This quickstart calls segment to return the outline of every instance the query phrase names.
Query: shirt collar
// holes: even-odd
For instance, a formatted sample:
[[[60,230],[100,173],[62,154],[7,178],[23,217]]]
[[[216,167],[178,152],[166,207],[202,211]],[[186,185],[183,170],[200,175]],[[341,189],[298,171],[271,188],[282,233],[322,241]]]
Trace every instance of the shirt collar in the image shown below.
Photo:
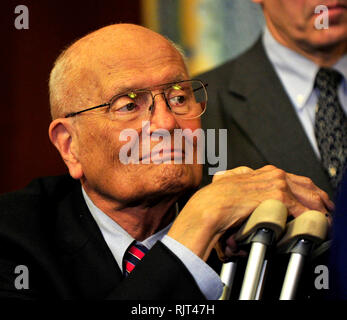
[[[119,266],[122,269],[123,258],[124,254],[130,245],[134,240],[124,229],[96,206],[89,197],[82,187],[82,193],[88,207],[94,219],[102,233],[103,237],[111,251]]]
[[[333,67],[334,69],[339,71],[342,75],[343,76],[343,80],[342,84],[344,92],[347,93],[347,54],[345,54]]]
[[[265,28],[262,39],[265,51],[273,65],[290,99],[297,110],[303,109],[312,92],[314,87],[314,83],[316,75],[320,67],[312,61],[298,53],[284,46],[274,39],[274,38],[266,26]],[[347,93],[347,54],[345,54],[332,68],[338,71],[343,75],[342,88]]]
[[[277,73],[282,83],[294,106],[298,109],[303,108],[313,90],[315,77],[319,68],[315,63],[298,53],[282,45],[274,39],[267,27],[266,27],[262,39],[265,50]]]
[[[124,254],[128,248],[135,239],[128,233],[117,223],[95,205],[82,187],[82,193],[88,207],[94,219],[102,233],[106,242],[117,262],[122,271],[122,263]],[[144,245],[146,248],[151,249],[154,244],[165,236],[170,228],[172,223],[168,225],[168,226],[154,234],[140,243]]]

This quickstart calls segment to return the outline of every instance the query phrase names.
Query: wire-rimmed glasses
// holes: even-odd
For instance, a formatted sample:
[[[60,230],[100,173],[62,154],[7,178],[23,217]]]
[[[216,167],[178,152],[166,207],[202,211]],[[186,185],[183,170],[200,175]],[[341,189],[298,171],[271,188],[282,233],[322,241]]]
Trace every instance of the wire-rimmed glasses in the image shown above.
[[[155,87],[142,89],[131,90],[114,96],[109,102],[93,107],[65,115],[65,118],[73,117],[82,113],[104,107],[106,116],[113,121],[125,122],[129,127],[133,127],[140,121],[149,120],[151,115],[154,110],[155,106],[154,100],[157,95],[163,95],[166,104],[170,111],[178,118],[186,120],[200,117],[205,112],[207,101],[207,97],[206,84],[199,80],[185,80],[163,84]],[[159,91],[159,93],[153,95],[154,90]]]

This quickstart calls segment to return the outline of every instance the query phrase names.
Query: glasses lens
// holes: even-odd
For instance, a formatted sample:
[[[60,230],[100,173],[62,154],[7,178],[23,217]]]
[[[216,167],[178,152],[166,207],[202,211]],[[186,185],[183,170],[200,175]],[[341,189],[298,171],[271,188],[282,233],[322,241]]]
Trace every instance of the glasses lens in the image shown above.
[[[205,111],[207,100],[207,94],[206,89],[202,82],[197,80],[191,80],[187,81],[183,81],[173,84],[165,88],[164,92],[166,99],[170,106],[172,112],[178,117],[182,119],[193,119],[202,115]],[[109,115],[110,119],[112,120],[126,123],[130,128],[136,126],[142,121],[150,117],[151,111],[151,107],[153,103],[152,94],[150,90],[136,90],[117,97],[110,102]]]
[[[199,81],[192,80],[194,81],[185,81],[177,83],[171,86],[165,90],[165,94],[168,102],[172,110],[172,112],[181,118],[186,119],[192,119],[200,116],[204,112],[206,105],[207,99],[207,95],[206,90],[203,84]]]
[[[145,91],[134,91],[121,96],[118,96],[115,100],[111,102],[109,113],[111,119],[114,120],[128,122],[134,121],[140,118],[143,114],[148,112],[149,107],[151,106],[152,100],[151,92]]]

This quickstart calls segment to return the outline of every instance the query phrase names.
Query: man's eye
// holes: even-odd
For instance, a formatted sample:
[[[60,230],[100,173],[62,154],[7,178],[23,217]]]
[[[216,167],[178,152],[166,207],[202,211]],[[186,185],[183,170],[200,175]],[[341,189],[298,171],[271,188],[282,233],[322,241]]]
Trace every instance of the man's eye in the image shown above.
[[[138,110],[138,106],[133,102],[129,103],[122,107],[116,109],[115,111],[120,112],[127,113],[125,112],[130,112]]]
[[[174,106],[179,105],[181,105],[185,103],[186,99],[186,97],[184,96],[177,96],[170,98],[170,104]]]

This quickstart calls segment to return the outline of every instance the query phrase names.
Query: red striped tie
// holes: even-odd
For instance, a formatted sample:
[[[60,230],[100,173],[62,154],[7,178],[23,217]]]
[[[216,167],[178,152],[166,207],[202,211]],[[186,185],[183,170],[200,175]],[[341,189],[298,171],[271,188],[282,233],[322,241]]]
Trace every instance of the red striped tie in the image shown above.
[[[124,275],[127,276],[129,275],[131,271],[135,268],[136,264],[143,258],[148,251],[148,249],[144,246],[140,244],[135,242],[135,243],[131,245],[126,253],[125,252],[124,259]]]

